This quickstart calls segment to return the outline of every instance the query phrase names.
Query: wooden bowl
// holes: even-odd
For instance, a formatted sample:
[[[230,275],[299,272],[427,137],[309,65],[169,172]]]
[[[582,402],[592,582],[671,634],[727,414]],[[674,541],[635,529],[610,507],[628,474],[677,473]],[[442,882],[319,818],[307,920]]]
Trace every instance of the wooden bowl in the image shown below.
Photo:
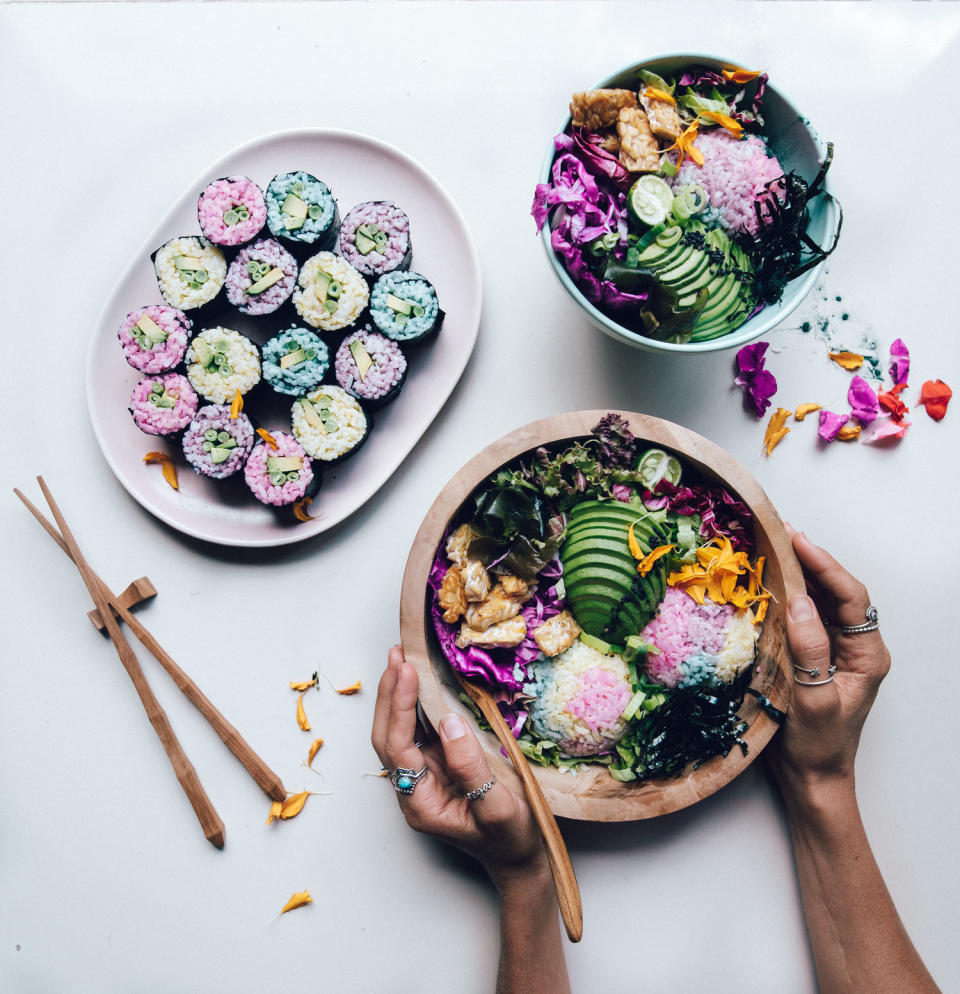
[[[434,726],[448,712],[458,712],[474,725],[473,715],[458,698],[459,688],[433,632],[427,579],[441,538],[467,498],[493,471],[542,445],[560,445],[588,436],[607,410],[573,412],[533,422],[492,443],[459,470],[441,492],[426,515],[413,544],[404,573],[400,612],[401,639],[406,659],[419,670],[421,707]],[[745,502],[754,515],[753,530],[758,553],[765,556],[764,585],[773,594],[759,641],[751,686],[784,712],[789,706],[793,685],[793,670],[785,633],[785,611],[787,600],[806,591],[803,575],[782,522],[762,489],[749,473],[726,452],[705,438],[676,424],[642,414],[620,411],[638,440],[674,452],[708,479],[723,485]],[[779,727],[748,693],[738,713],[750,724],[744,738],[749,748],[746,756],[738,746],[675,779],[625,783],[614,780],[603,767],[586,767],[574,774],[551,767],[532,766],[552,811],[561,817],[597,821],[627,821],[657,816],[686,807],[714,793],[743,771],[759,754]],[[478,732],[491,768],[498,779],[520,792],[520,782],[492,733]]]

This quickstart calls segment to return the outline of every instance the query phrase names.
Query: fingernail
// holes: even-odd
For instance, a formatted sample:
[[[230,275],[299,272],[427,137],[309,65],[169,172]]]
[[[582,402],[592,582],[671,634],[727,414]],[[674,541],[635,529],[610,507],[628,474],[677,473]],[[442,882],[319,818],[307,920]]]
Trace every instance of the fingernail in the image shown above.
[[[784,519],[783,523],[786,530],[791,537],[796,534],[796,530],[789,521],[785,520]]]
[[[806,622],[816,618],[816,613],[815,606],[810,598],[806,596],[799,596],[791,600],[788,606],[788,614],[791,621],[796,622]]]
[[[460,716],[454,713],[450,713],[441,720],[440,727],[442,735],[445,741],[450,741],[458,739],[466,734],[466,727]]]

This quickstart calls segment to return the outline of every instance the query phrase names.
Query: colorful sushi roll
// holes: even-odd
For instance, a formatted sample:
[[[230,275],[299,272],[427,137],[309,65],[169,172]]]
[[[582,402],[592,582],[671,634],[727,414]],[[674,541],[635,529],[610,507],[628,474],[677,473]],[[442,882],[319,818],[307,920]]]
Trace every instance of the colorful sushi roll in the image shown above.
[[[306,496],[314,480],[314,473],[306,451],[292,435],[282,432],[271,432],[274,446],[265,441],[258,442],[254,447],[244,467],[244,478],[253,495],[262,503],[274,506],[284,506],[292,504]]]
[[[193,419],[198,407],[198,396],[186,377],[175,372],[142,378],[135,386],[130,396],[130,410],[137,427],[145,433],[152,435],[173,435],[184,429]]]
[[[270,232],[275,237],[320,250],[331,248],[335,242],[339,224],[339,213],[336,201],[327,186],[310,173],[299,170],[274,176],[266,190],[267,220]]]
[[[292,396],[301,396],[321,382],[329,367],[329,351],[327,345],[315,333],[297,326],[293,326],[275,335],[262,348],[262,367],[263,377],[275,392]]]
[[[337,463],[357,450],[367,438],[370,428],[370,421],[357,400],[351,396],[339,386],[322,385],[294,402],[292,409],[292,433],[311,457],[325,463]]]
[[[374,406],[382,405],[392,400],[398,394],[407,374],[407,360],[397,344],[384,336],[366,328],[350,334],[339,346],[335,359],[335,373],[338,384],[349,394],[361,401]]]
[[[358,203],[343,219],[337,241],[337,251],[362,274],[375,277],[398,269],[408,269],[412,256],[409,218],[395,203],[387,201]]]
[[[208,185],[201,193],[198,202],[198,218],[202,234],[215,245],[238,246],[253,240],[266,223],[267,211],[263,192],[256,183],[244,176],[232,176],[216,180]]]
[[[304,321],[311,326],[326,331],[340,331],[354,324],[369,302],[369,289],[362,275],[342,257],[330,252],[320,252],[306,261],[300,271],[297,288],[293,294],[293,304]]]
[[[153,260],[159,290],[165,302],[170,306],[184,311],[197,308],[209,303],[218,295],[225,281],[227,267],[223,252],[205,239],[195,236],[182,236],[169,240],[154,253]]]
[[[424,276],[414,272],[393,272],[380,277],[373,286],[370,303],[371,318],[378,329],[391,340],[408,344],[425,340],[436,333],[443,321],[444,313],[440,308],[435,288]]]
[[[240,333],[223,327],[214,327],[200,332],[191,342],[186,354],[187,372],[190,382],[199,394],[211,403],[220,404],[232,401],[238,391],[243,396],[258,383],[261,377],[261,367],[259,354],[256,345]]]
[[[253,316],[267,315],[277,310],[290,296],[295,286],[298,268],[295,258],[274,239],[261,239],[241,249],[229,267],[226,278],[226,291],[229,302],[243,313]]]
[[[181,310],[161,305],[150,305],[134,310],[127,314],[118,331],[118,337],[127,363],[141,373],[154,374],[171,370],[181,362],[185,354],[193,324]]]
[[[230,406],[224,405],[210,405],[198,409],[183,437],[183,449],[186,460],[198,474],[214,479],[224,479],[236,473],[244,464],[253,447],[254,439],[254,430],[249,418],[242,412],[231,418]]]

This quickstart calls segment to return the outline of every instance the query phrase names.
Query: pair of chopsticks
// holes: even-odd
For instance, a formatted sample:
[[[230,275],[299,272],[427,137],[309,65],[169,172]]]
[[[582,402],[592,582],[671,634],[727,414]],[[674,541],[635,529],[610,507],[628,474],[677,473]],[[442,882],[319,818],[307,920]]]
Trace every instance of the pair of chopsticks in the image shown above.
[[[198,709],[264,792],[274,801],[284,801],[287,793],[278,775],[272,771],[142,624],[138,621],[91,568],[83,556],[59,508],[42,477],[37,477],[38,483],[59,528],[59,532],[19,489],[14,488],[14,493],[77,567],[92,598],[123,665],[134,684],[149,719],[162,743],[176,775],[201,824],[206,838],[219,849],[224,845],[224,825],[203,787],[194,768],[180,744],[166,715],[145,678],[136,655],[119,628],[117,617],[121,619],[161,664],[184,694]]]

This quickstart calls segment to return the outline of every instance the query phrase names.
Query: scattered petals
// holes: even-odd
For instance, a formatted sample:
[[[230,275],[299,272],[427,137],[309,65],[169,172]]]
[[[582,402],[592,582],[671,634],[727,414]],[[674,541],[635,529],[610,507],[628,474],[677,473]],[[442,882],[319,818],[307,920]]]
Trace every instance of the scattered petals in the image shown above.
[[[285,801],[281,802],[281,806],[280,819],[285,820],[294,818],[302,811],[307,799],[310,795],[310,791],[306,791],[289,796]]]
[[[706,110],[700,112],[700,117],[705,117],[720,125],[731,133],[736,137],[741,137],[743,133],[743,127],[738,121],[728,115],[713,111]]]
[[[311,745],[308,754],[308,766],[311,765],[320,748],[323,746],[324,742],[323,738],[317,738]]]
[[[264,428],[257,428],[256,432],[265,443],[273,450],[277,450],[277,443],[273,435]]]
[[[167,453],[155,451],[151,451],[144,456],[142,461],[147,464],[161,464],[162,472],[163,477],[172,489],[179,490],[179,487],[176,466],[172,459]]]
[[[301,693],[317,685],[318,681],[318,674],[314,673],[312,677],[309,681],[289,682],[290,689]]]
[[[269,825],[281,817],[282,802],[278,801],[274,801],[271,806],[269,815],[266,824]]]
[[[890,350],[891,359],[890,374],[896,385],[906,385],[909,376],[910,362],[909,350],[903,340],[899,338],[892,343]]]
[[[643,96],[651,99],[665,101],[676,106],[676,100],[671,94],[652,86],[647,85],[644,90]]]
[[[230,419],[236,419],[243,409],[243,398],[239,390],[237,388],[230,407]]]
[[[750,71],[741,69],[735,70],[727,70],[725,69],[721,71],[722,78],[728,81],[739,84],[745,84],[755,79],[761,75],[763,71]]]
[[[654,549],[647,555],[642,557],[638,563],[637,570],[641,576],[645,576],[649,573],[656,561],[666,555],[674,549],[674,545],[663,545]]]
[[[836,439],[842,441],[853,441],[859,438],[862,429],[862,425],[857,425],[847,424],[839,429],[836,435]]]
[[[769,346],[769,342],[758,342],[744,347],[736,353],[736,362],[739,372],[743,374],[756,372],[764,367],[765,361],[765,354]]]
[[[302,693],[298,699],[297,710],[296,714],[299,727],[304,731],[308,731],[311,730],[311,726],[306,716],[303,704],[303,697]]]
[[[828,353],[830,359],[849,371],[859,369],[863,364],[863,355],[847,351]]]
[[[936,421],[940,421],[944,418],[952,393],[951,388],[940,379],[925,381],[922,385],[920,398],[917,403],[926,407],[927,414]]]
[[[779,442],[792,430],[784,425],[791,413],[790,409],[779,408],[771,416],[765,434],[762,448],[768,457]]]
[[[353,695],[361,691],[362,687],[361,681],[359,679],[356,683],[345,688],[334,688],[338,694],[346,696]]]
[[[804,403],[797,407],[794,413],[795,420],[802,422],[807,415],[821,409],[821,405],[813,403]]]
[[[869,438],[865,439],[865,443],[873,443],[891,438],[899,439],[903,437],[911,422],[898,421],[891,418],[880,424],[872,433]]]
[[[294,910],[309,904],[313,903],[312,899],[308,891],[294,893],[281,910],[281,914]]]
[[[759,418],[763,417],[771,402],[770,398],[777,392],[777,382],[773,374],[764,368],[766,351],[770,343],[761,342],[745,346],[735,355],[738,372],[735,383],[745,389],[746,395],[745,399]]]
[[[312,502],[312,498],[305,496],[293,504],[293,514],[298,521],[305,522],[315,520],[315,516],[310,515],[306,509]]]
[[[865,425],[876,419],[879,413],[879,407],[877,395],[871,386],[860,375],[855,375],[852,379],[847,398],[852,410],[852,416]]]
[[[899,384],[890,391],[878,393],[877,397],[879,404],[888,411],[890,412],[892,419],[896,422],[902,421],[909,409],[900,398],[899,394],[906,384]]]
[[[821,410],[819,416],[818,436],[827,443],[833,442],[839,432],[848,421],[848,415],[844,414],[838,414],[825,410]]]

